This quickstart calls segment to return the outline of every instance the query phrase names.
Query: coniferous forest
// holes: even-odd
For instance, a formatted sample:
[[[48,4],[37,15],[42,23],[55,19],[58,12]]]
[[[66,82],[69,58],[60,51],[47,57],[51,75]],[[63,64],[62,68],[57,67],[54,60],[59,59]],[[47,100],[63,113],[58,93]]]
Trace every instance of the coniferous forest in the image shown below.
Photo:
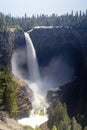
[[[38,16],[33,15],[32,17],[27,16],[26,12],[25,15],[22,17],[12,17],[11,14],[6,15],[2,13],[0,13],[0,27],[5,26],[19,26],[25,31],[27,31],[31,29],[36,26],[58,26],[62,28],[63,27],[78,29],[82,28],[83,29],[87,29],[87,9],[85,12],[79,11],[78,13],[78,11],[75,13],[74,14],[72,10],[70,15],[69,13],[68,15],[68,13],[61,16],[56,15],[58,14],[53,14],[49,16],[47,15],[42,14],[40,15],[36,15]]]
[[[24,31],[26,31],[30,30],[36,26],[53,26],[54,28],[57,26],[60,28],[65,28],[75,30],[81,32],[87,33],[87,10],[84,12],[81,11],[74,13],[72,10],[70,14],[69,13],[59,16],[57,14],[53,14],[49,16],[47,15],[42,14],[40,15],[34,15],[31,17],[30,17],[25,13],[26,14],[22,17],[15,17],[11,16],[11,14],[6,15],[1,12],[0,15],[0,32],[4,32],[7,27],[15,27]],[[87,112],[87,101],[84,101],[85,107],[85,111],[86,111],[84,115],[79,114],[72,117],[69,116],[66,103],[62,103],[61,101],[57,100],[55,104],[54,103],[48,112],[48,120],[47,124],[48,128],[47,130],[87,130],[87,116],[86,118]],[[16,115],[18,111],[17,100],[17,96],[15,90],[16,90],[18,85],[17,84],[16,82],[12,80],[13,76],[10,72],[9,67],[5,66],[1,66],[0,69],[0,105],[4,104],[4,111],[6,110],[10,115],[11,117],[16,118]],[[24,130],[32,130],[34,129],[28,126],[24,126]],[[44,130],[42,126],[40,127],[36,127],[36,129],[34,130]],[[82,97],[79,95],[82,101]],[[1,55],[0,55],[1,58],[3,56]],[[83,105],[82,103],[81,105]],[[44,49],[45,51],[45,48]]]

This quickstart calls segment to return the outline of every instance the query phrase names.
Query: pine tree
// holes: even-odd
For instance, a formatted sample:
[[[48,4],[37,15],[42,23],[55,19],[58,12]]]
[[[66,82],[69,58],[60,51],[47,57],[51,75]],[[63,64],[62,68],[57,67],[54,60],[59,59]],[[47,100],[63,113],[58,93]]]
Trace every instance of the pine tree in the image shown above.
[[[58,130],[56,126],[54,125],[53,124],[52,130]]]
[[[48,126],[51,130],[53,128],[51,127],[55,124],[56,127],[58,128],[60,126],[60,122],[63,123],[68,124],[70,121],[69,116],[68,116],[66,107],[64,107],[60,101],[57,101],[56,105],[52,108],[49,114]],[[60,128],[58,129],[60,130]],[[61,130],[62,130],[62,129],[61,128]]]
[[[0,89],[4,90],[3,91],[3,103],[6,109],[9,113],[11,116],[15,116],[18,110],[17,104],[16,89],[17,85],[12,79],[12,73],[11,75],[8,67],[0,67],[0,71],[1,69],[0,74]]]
[[[16,87],[14,82],[13,81],[9,81],[6,85],[8,86],[6,86],[5,95],[5,103],[6,109],[10,114],[11,116],[15,116],[18,110],[17,103],[17,99],[15,91],[15,87]]]
[[[74,116],[71,121],[71,130],[82,130],[82,128],[80,124],[78,123],[77,122]]]

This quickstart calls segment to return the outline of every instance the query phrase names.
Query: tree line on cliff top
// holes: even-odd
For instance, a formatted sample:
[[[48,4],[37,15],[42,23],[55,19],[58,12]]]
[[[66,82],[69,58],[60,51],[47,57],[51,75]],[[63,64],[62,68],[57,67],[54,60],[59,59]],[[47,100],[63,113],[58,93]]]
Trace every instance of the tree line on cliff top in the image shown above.
[[[67,27],[69,28],[70,27],[77,29],[81,28],[82,29],[86,28],[87,30],[87,9],[85,12],[79,11],[78,13],[78,11],[75,13],[74,14],[72,10],[70,14],[67,14],[69,13],[59,16],[58,15],[54,13],[51,15],[50,16],[42,14],[40,15],[34,15],[31,17],[30,17],[25,13],[26,14],[22,17],[15,17],[11,16],[11,14],[6,15],[1,12],[0,15],[0,27],[5,26],[19,26],[25,31],[29,30],[36,26],[52,26]]]

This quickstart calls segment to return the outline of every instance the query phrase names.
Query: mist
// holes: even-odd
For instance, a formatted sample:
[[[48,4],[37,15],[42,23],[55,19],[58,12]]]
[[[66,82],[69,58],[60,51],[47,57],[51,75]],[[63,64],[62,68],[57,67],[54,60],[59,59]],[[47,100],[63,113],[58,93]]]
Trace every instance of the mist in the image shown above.
[[[48,90],[53,89],[59,89],[59,86],[64,84],[72,80],[74,75],[74,68],[65,62],[64,58],[62,56],[54,57],[51,60],[48,65],[44,67],[38,66],[38,63],[35,50],[31,39],[29,36],[29,34],[25,33],[26,44],[26,48],[24,48],[18,49],[13,52],[11,63],[12,63],[12,73],[18,77],[19,78],[25,81],[32,90],[33,92],[34,98],[33,96],[32,104],[33,108],[30,114],[29,118],[26,118],[18,120],[19,123],[25,125],[30,125],[35,128],[35,125],[39,125],[43,123],[48,120],[47,114],[46,111],[47,107],[48,109],[49,104],[46,99],[46,95]],[[40,115],[40,114],[42,111],[43,115]],[[31,123],[35,121],[34,125]]]
[[[50,86],[51,88],[53,84],[53,87],[58,87],[69,82],[73,80],[74,76],[74,71],[75,71],[73,66],[70,66],[68,63],[64,62],[68,59],[64,60],[63,60],[62,56],[58,56],[60,57],[53,57],[48,65],[44,67],[40,67],[41,75],[44,81],[46,82],[50,82],[51,83],[48,83],[52,85]]]
[[[74,74],[74,67],[69,65],[69,64],[65,62],[68,59],[63,59],[62,56],[58,56],[60,57],[53,57],[47,66],[44,67],[40,66],[40,73],[42,85],[43,87],[38,88],[40,89],[44,89],[44,93],[45,92],[49,89],[54,88],[56,88],[60,86],[73,80],[75,75]],[[23,79],[28,80],[28,73],[27,58],[26,49],[24,48],[20,49],[18,49],[13,52],[11,63],[12,65],[12,72],[20,78]],[[43,90],[42,91],[43,93]]]
[[[14,50],[11,61],[12,69],[12,73],[16,75],[18,76],[16,77],[23,79],[27,79],[28,72],[27,71],[28,67],[27,66],[27,59],[26,48],[19,48],[21,49],[17,48],[19,49]]]

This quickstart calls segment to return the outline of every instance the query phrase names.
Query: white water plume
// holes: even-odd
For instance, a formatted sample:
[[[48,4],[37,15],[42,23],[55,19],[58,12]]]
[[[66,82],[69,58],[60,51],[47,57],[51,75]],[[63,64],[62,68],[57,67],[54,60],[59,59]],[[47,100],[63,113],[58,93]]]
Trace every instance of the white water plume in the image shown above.
[[[30,114],[29,118],[25,118],[18,120],[19,123],[25,125],[29,125],[33,127],[34,129],[38,124],[38,126],[47,121],[48,119],[46,112],[46,107],[47,109],[48,105],[45,98],[45,94],[42,94],[40,90],[42,86],[43,87],[44,86],[42,82],[41,81],[39,70],[37,59],[35,50],[31,39],[29,35],[30,34],[25,33],[26,46],[27,50],[27,60],[29,75],[29,81],[25,81],[29,84],[29,87],[33,90],[34,96],[34,100],[32,102],[33,109]],[[17,69],[17,67],[12,67],[15,68]]]
[[[33,127],[34,128],[37,126],[39,126],[48,120],[48,115],[47,117],[46,109],[48,106],[47,102],[46,101],[45,96],[42,95],[39,91],[39,85],[36,83],[32,83],[28,85],[30,86],[29,87],[33,90],[34,96],[34,100],[32,102],[33,109],[30,114],[29,118],[25,118],[18,120],[19,123],[23,125],[28,125]],[[26,82],[28,83],[27,80]]]
[[[37,126],[39,126],[48,120],[47,115],[41,116],[37,114],[36,115],[34,114],[35,115],[31,114],[29,118],[24,118],[20,120],[19,121],[20,124],[24,125],[28,125],[33,127],[34,128]]]
[[[31,88],[32,89],[34,94],[34,98],[33,105],[34,109],[44,109],[45,106],[46,108],[46,104],[47,104],[45,99],[42,95],[40,89],[42,86],[43,88],[43,83],[41,81],[39,69],[37,59],[35,50],[31,39],[28,33],[25,33],[25,37],[27,50],[27,61],[28,59],[27,63],[28,61],[29,76],[30,74],[29,79],[31,83],[29,84]]]
[[[36,54],[32,41],[28,33],[25,33],[25,37],[27,50],[27,58],[28,66],[29,76],[29,80],[33,82],[40,80],[40,77],[38,65]]]

